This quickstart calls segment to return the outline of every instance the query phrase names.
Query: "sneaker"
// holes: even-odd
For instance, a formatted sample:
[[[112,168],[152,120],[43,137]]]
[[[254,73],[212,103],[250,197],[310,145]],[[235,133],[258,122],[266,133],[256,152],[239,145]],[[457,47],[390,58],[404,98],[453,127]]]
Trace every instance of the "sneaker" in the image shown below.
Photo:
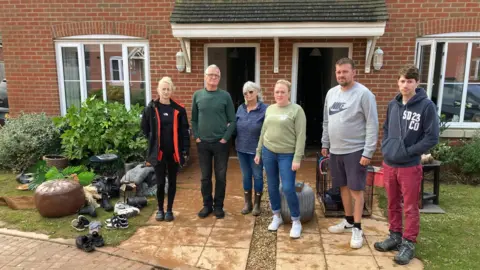
[[[213,208],[211,207],[204,206],[200,211],[198,214],[198,217],[203,218],[205,218],[213,212]]]
[[[358,249],[362,247],[363,243],[363,231],[360,229],[355,227],[353,228],[352,229],[352,234],[350,243],[350,247],[354,249]]]
[[[107,229],[125,229],[129,227],[128,222],[129,221],[121,221],[120,219],[116,218],[112,218],[110,223],[107,223],[106,226]]]
[[[90,237],[86,236],[87,235],[77,236],[75,243],[76,242],[77,249],[78,248],[86,252],[91,252],[95,250],[93,243]]]
[[[118,219],[122,222],[127,222],[128,220],[127,216],[125,215],[117,215],[113,214],[115,215],[110,219],[106,219],[105,222],[106,223],[111,223],[112,219]]]
[[[166,218],[165,217],[164,211],[160,210],[158,211],[157,211],[155,219],[157,220],[155,221],[162,221]]]
[[[214,210],[214,214],[217,219],[223,219],[225,217],[225,213],[223,209],[224,208],[215,208]]]
[[[294,220],[292,226],[292,227],[290,231],[290,237],[295,239],[300,238],[302,230],[302,225],[300,221],[298,220]]]
[[[90,223],[88,219],[81,215],[80,214],[77,218],[71,221],[71,226],[78,231],[82,231],[89,227],[89,225]]]
[[[117,202],[115,205],[114,212],[115,214],[120,215],[124,215],[128,217],[128,218],[133,217],[139,214],[140,212],[140,210],[138,208],[134,207],[122,202]]]
[[[281,216],[281,215],[274,214],[273,217],[272,221],[268,227],[268,230],[271,231],[277,231],[279,227],[279,226],[283,224],[283,220]]]
[[[170,222],[174,220],[174,216],[172,211],[167,211],[165,215],[165,221]]]
[[[100,247],[104,246],[104,240],[103,238],[98,232],[94,231],[93,233],[88,236],[90,237],[92,244],[96,247]]]
[[[101,223],[98,221],[92,221],[89,225],[89,234],[91,234],[95,232],[99,233],[99,231],[101,227]]]
[[[397,255],[394,257],[394,261],[398,264],[401,265],[405,265],[409,263],[415,256],[415,247],[414,243],[408,240],[404,239],[403,238],[402,242],[399,247],[399,251]]]
[[[402,243],[402,233],[398,232],[392,232],[391,230],[389,237],[383,241],[381,242],[375,242],[374,247],[377,251],[384,252],[395,250],[398,250],[399,245]]]
[[[348,223],[346,219],[343,219],[341,223],[328,227],[328,231],[332,233],[340,233],[349,232],[352,230],[353,226],[353,224]]]

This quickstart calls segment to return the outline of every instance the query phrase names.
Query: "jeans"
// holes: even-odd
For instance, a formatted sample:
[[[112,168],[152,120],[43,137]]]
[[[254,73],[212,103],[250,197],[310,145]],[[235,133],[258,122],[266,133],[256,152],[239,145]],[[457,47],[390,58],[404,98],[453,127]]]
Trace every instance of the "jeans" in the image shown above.
[[[202,176],[201,177],[201,190],[203,199],[203,203],[205,207],[223,208],[224,199],[225,197],[226,181],[226,177],[229,155],[229,142],[223,144],[219,142],[210,142],[201,141],[197,145],[200,167]],[[212,159],[214,164],[215,180],[216,178],[215,187],[215,198],[212,197]]]
[[[299,220],[300,216],[299,201],[296,192],[295,185],[296,171],[291,170],[294,153],[281,154],[272,152],[263,146],[262,149],[262,159],[266,171],[268,184],[268,189],[270,200],[272,210],[274,214],[279,213],[281,209],[281,200],[279,188],[280,178],[282,182],[282,190],[285,195],[291,215],[292,220]]]
[[[164,154],[163,159],[154,167],[157,183],[157,195],[158,207],[160,211],[164,210],[165,183],[165,179],[168,173],[168,192],[167,211],[172,211],[174,200],[176,193],[176,181],[178,169],[178,166],[173,159],[173,156],[167,158]]]
[[[397,168],[388,166],[387,164],[383,163],[384,173],[384,184],[387,192],[388,204],[388,216],[390,227],[390,231],[403,233],[403,238],[407,239],[415,243],[420,229],[420,217],[418,204],[419,200],[423,170],[422,165],[420,165],[409,167],[401,167]],[[405,231],[402,227],[402,198],[403,200],[403,210],[405,214]]]
[[[262,162],[258,165],[254,163],[255,154],[251,154],[239,152],[237,152],[243,178],[243,188],[246,192],[252,190],[252,175],[254,180],[254,189],[257,193],[263,191],[263,166]]]

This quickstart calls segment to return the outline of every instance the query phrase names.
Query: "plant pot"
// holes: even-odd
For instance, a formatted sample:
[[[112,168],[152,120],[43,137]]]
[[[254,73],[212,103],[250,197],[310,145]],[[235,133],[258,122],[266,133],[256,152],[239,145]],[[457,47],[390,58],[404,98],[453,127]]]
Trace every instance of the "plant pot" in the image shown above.
[[[64,156],[60,155],[45,155],[44,157],[43,155],[43,160],[45,160],[48,167],[55,167],[60,170],[66,168],[68,165],[68,158]]]

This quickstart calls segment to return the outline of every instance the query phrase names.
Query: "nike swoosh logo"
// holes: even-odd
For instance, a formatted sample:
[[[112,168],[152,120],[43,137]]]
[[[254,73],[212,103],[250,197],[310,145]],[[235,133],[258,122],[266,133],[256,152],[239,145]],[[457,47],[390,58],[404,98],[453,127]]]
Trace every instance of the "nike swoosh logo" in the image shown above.
[[[347,109],[348,108],[344,108],[336,110],[329,109],[329,115],[333,115],[343,111]]]

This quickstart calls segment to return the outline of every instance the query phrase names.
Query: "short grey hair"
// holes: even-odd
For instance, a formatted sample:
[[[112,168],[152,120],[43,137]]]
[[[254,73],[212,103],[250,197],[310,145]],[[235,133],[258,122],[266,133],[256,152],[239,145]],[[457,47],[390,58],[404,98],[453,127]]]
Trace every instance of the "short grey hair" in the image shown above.
[[[257,100],[263,102],[263,99],[260,86],[254,82],[250,81],[248,81],[244,84],[243,89],[243,94],[244,94],[248,91],[253,90],[257,92]]]
[[[206,68],[204,73],[205,73],[206,76],[207,74],[209,69],[215,68],[216,69],[219,71],[219,75],[221,75],[221,71],[219,67],[217,65],[213,64],[211,65],[210,65]]]

